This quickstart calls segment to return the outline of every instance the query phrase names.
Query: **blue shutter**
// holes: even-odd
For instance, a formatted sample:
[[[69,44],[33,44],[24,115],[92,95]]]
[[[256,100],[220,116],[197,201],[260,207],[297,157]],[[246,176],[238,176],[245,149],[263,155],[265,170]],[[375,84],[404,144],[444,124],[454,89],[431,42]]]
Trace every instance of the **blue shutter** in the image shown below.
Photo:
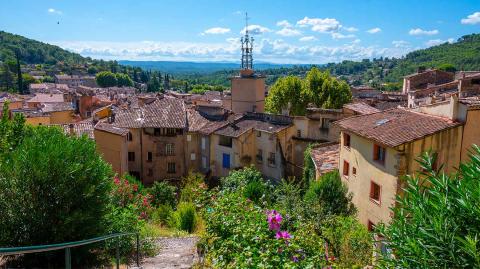
[[[223,168],[230,168],[230,155],[228,154],[223,153],[223,159],[222,164]]]

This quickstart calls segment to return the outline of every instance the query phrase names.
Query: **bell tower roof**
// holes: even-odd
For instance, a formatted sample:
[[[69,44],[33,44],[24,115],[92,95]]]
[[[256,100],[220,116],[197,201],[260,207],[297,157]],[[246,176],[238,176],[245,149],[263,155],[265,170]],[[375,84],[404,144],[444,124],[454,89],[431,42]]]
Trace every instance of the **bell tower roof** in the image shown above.
[[[241,65],[241,74],[243,70],[252,70],[253,72],[253,54],[252,56],[253,48],[253,44],[254,38],[249,36],[248,21],[248,15],[249,14],[245,13],[245,33],[244,37],[241,38],[241,48],[242,52]]]

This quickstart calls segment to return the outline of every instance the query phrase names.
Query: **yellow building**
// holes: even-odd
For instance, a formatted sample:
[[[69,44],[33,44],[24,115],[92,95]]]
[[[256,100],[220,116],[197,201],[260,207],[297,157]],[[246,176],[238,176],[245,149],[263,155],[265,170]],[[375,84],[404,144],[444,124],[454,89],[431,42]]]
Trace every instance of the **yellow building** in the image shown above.
[[[95,124],[94,133],[95,140],[97,147],[97,151],[102,155],[103,159],[112,165],[112,168],[117,174],[122,175],[128,172],[128,163],[127,159],[128,155],[127,142],[127,134],[129,133],[128,129],[121,128],[115,127],[110,124],[99,122],[96,126]]]
[[[460,150],[462,145],[463,123],[450,118],[442,117],[400,109],[392,109],[381,112],[365,115],[354,116],[335,122],[341,128],[341,144],[339,162],[339,170],[343,181],[353,195],[353,202],[357,208],[359,221],[370,228],[381,222],[388,224],[392,217],[390,208],[395,206],[395,196],[400,194],[404,182],[401,177],[408,174],[413,174],[421,169],[420,165],[416,162],[416,158],[424,152],[430,150],[437,155],[437,164],[443,164],[446,172],[454,171],[460,162]]]
[[[214,132],[211,137],[210,143],[212,156],[210,163],[214,176],[220,177],[228,175],[231,170],[253,165],[267,178],[278,180],[286,177],[287,142],[291,136],[293,128],[292,121],[290,117],[278,115],[272,115],[260,113],[248,113]]]
[[[134,176],[141,180],[144,184],[149,185],[158,180],[178,180],[187,174],[188,170],[185,157],[186,131],[187,132],[186,110],[184,102],[179,99],[167,96],[160,96],[157,98],[149,98],[140,100],[127,108],[122,108],[118,109],[102,123],[114,127],[129,130],[126,135],[127,141],[127,154],[123,158],[121,162],[126,159],[129,174]],[[100,151],[106,156],[112,155],[110,152],[112,148],[117,148],[119,146],[109,145],[110,141],[107,139],[99,139],[97,143]],[[108,156],[113,166],[122,167],[118,162]]]
[[[67,102],[62,102],[58,103],[44,103],[39,105],[42,112],[46,114],[50,115],[50,124],[64,124],[73,122],[75,118],[74,111],[74,109],[71,103]]]

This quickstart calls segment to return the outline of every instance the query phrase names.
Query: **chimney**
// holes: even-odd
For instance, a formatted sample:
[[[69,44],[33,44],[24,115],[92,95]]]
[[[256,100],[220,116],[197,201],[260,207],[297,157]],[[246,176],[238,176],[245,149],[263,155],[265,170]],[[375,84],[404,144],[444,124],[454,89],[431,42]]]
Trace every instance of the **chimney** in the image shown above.
[[[459,99],[457,94],[452,94],[450,97],[450,112],[449,110],[450,119],[454,121],[457,121],[459,117],[459,103],[458,101]]]

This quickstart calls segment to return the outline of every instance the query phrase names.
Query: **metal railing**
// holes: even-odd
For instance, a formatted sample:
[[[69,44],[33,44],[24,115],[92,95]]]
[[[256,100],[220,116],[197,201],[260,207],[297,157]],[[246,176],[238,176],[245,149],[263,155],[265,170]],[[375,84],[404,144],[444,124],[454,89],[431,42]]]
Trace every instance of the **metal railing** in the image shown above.
[[[113,238],[117,238],[116,243],[116,268],[118,269],[120,264],[119,238],[125,236],[136,235],[136,264],[139,268],[139,246],[140,248],[139,233],[115,233],[117,234],[112,234],[94,238],[78,241],[46,245],[29,246],[23,247],[18,247],[0,248],[0,256],[5,255],[14,255],[32,253],[45,252],[62,249],[65,249],[65,268],[71,269],[71,248],[91,244],[97,242],[104,241]]]

